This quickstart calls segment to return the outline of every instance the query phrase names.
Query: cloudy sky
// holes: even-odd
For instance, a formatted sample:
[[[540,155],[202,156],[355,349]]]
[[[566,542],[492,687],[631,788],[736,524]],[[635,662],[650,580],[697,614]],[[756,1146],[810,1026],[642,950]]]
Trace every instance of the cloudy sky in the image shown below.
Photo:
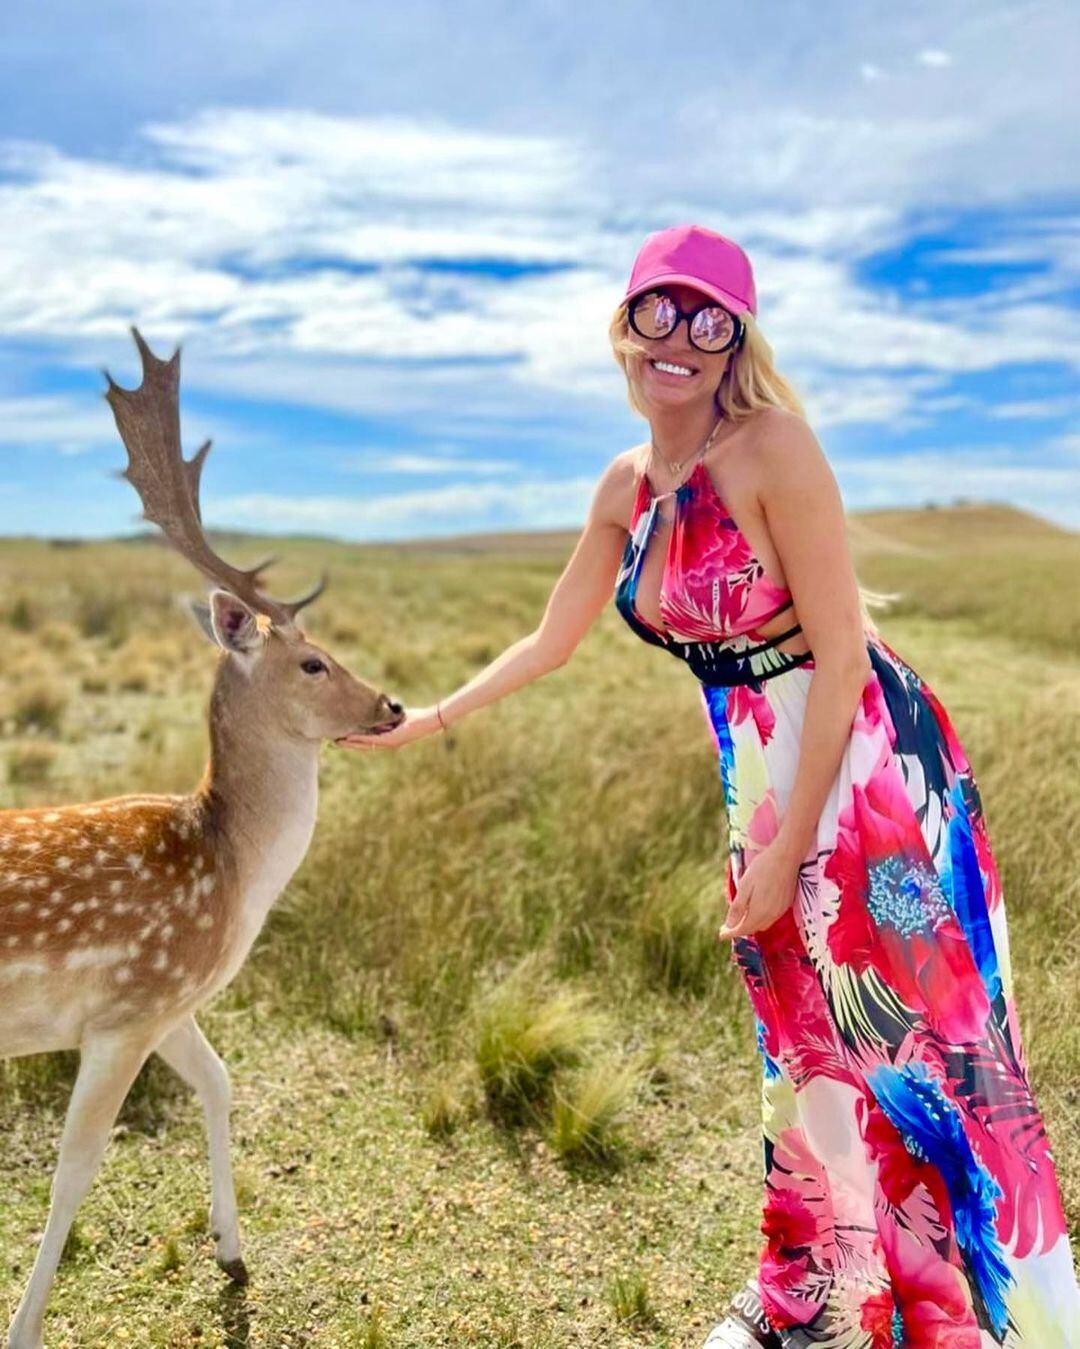
[[[1080,156],[1077,151],[1080,26],[1069,0],[863,0],[606,3],[590,0],[326,1],[315,7],[270,0],[195,0],[157,6],[126,0],[7,0],[0,15],[0,532],[105,534],[132,528],[135,498],[112,474],[124,458],[102,391],[104,365],[124,384],[138,382],[130,322],[163,354],[182,342],[185,443],[216,442],[203,485],[211,524],[380,538],[580,524],[595,479],[611,455],[640,439],[605,332],[642,236],[667,224],[695,220],[738,238],[756,265],[760,321],[782,368],[799,388],[851,509],[974,496],[1009,501],[1062,523],[1080,527]]]

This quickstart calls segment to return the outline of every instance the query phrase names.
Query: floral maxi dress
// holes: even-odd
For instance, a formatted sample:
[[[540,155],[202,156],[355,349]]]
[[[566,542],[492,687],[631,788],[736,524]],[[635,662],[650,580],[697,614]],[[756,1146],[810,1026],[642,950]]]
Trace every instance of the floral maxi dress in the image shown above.
[[[1080,1302],[1052,1155],[1029,1083],[1013,998],[1003,895],[974,775],[945,710],[926,682],[876,634],[866,634],[871,668],[789,912],[767,929],[735,942],[735,957],[753,1005],[763,1066],[764,1196],[759,1280],[766,1314],[786,1344],[834,1349],[1022,1349],[1080,1347]],[[651,626],[635,609],[637,582],[660,502],[641,473],[615,594],[616,606],[637,635],[684,660],[701,682],[703,705],[716,744],[729,824],[728,896],[747,865],[774,837],[792,790],[814,657],[776,649],[798,624],[768,642],[753,638],[754,630],[792,605],[790,592],[769,580],[699,462],[677,492],[658,601],[666,629]]]

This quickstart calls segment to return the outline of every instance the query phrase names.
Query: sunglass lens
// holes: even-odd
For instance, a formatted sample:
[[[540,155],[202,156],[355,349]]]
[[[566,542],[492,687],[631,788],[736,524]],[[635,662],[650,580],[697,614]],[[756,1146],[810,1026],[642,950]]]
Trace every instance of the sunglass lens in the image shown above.
[[[702,309],[694,318],[691,330],[691,338],[695,344],[707,350],[716,350],[725,346],[731,339],[734,329],[734,320],[732,315],[720,306]]]
[[[642,335],[652,338],[663,337],[671,331],[676,322],[676,308],[670,298],[658,292],[651,292],[643,295],[634,302],[632,313],[634,325]]]

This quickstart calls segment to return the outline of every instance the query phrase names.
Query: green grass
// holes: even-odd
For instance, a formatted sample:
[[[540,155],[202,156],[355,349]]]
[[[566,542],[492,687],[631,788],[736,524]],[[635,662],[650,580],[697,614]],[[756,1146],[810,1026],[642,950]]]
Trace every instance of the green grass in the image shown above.
[[[212,1263],[202,1123],[195,1102],[158,1063],[137,1081],[55,1287],[48,1324],[49,1346],[524,1346],[528,1349],[697,1345],[751,1269],[758,1241],[759,1076],[747,999],[714,932],[723,911],[724,820],[720,778],[693,677],[636,640],[610,607],[568,666],[437,738],[394,754],[323,754],[321,819],[309,854],[237,980],[202,1019],[235,1076],[235,1155],[251,1287],[232,1291]],[[1071,861],[1080,755],[1080,599],[1066,583],[1080,562],[1077,538],[1013,511],[971,509],[855,516],[850,524],[860,580],[904,596],[879,622],[885,638],[927,678],[946,706],[975,766],[1005,887],[1021,1026],[1076,1232],[1080,1221],[1080,880]],[[122,790],[185,790],[198,779],[206,749],[202,715],[214,657],[174,599],[200,587],[184,564],[150,542],[114,542],[62,549],[31,541],[1,541],[0,798],[5,805],[78,800]],[[287,595],[328,564],[333,586],[311,615],[310,632],[356,671],[413,704],[441,696],[535,624],[573,539],[554,535],[366,548],[289,539],[276,585]],[[61,1054],[0,1065],[0,1322],[20,1292],[42,1221],[74,1059]],[[60,709],[53,728],[19,724],[18,698],[40,686]],[[233,540],[226,553],[240,563],[265,555],[267,541]]]
[[[624,1274],[618,1274],[611,1281],[610,1298],[617,1320],[624,1325],[639,1329],[656,1328],[659,1324],[659,1319],[653,1307],[646,1278],[639,1270]]]

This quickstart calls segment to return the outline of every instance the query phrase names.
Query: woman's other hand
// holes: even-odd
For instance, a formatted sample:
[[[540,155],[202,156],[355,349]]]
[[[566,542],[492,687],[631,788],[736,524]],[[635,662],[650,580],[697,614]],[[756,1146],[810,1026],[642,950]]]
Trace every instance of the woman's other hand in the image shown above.
[[[770,926],[790,908],[794,901],[800,863],[788,852],[774,845],[769,845],[752,859],[736,882],[736,893],[718,935],[721,939],[732,939],[752,934]]]
[[[438,717],[435,707],[424,707],[415,709],[407,709],[403,720],[390,730],[382,732],[366,733],[354,732],[333,742],[340,747],[355,750],[380,749],[396,749],[406,744],[443,731],[443,726]]]

